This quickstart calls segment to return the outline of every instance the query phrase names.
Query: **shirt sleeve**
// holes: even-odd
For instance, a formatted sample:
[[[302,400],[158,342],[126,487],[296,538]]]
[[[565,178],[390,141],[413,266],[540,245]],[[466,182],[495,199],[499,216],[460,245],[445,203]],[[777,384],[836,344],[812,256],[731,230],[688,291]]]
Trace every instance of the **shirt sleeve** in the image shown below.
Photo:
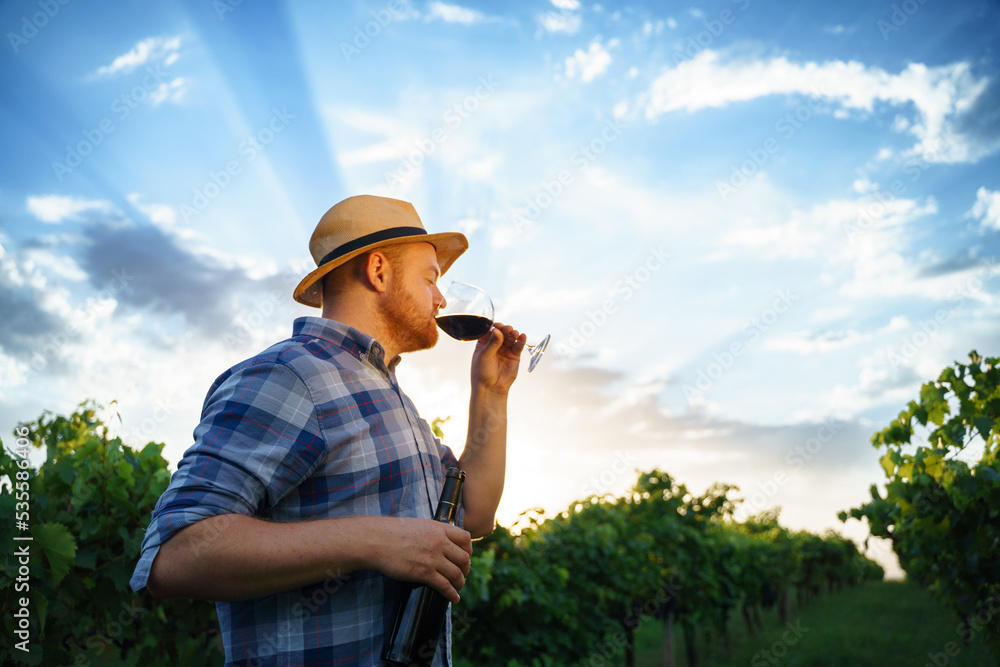
[[[322,459],[324,445],[314,407],[307,386],[295,372],[279,362],[265,361],[243,367],[216,383],[206,400],[201,420],[194,433],[194,443],[184,454],[168,486],[155,507],[130,584],[137,591],[146,585],[153,561],[161,545],[182,529],[206,518],[226,514],[256,515],[268,510],[316,469]]]
[[[458,459],[450,448],[442,443],[439,438],[438,440],[437,438],[438,448],[443,467],[446,470],[451,467],[459,467],[459,463]]]

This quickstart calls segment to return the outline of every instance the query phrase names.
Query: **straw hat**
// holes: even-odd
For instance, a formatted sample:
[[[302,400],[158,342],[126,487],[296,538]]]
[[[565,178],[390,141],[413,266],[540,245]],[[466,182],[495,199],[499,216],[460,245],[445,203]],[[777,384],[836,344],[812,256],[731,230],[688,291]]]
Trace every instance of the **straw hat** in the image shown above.
[[[428,242],[436,248],[438,262],[443,274],[468,247],[468,241],[463,234],[455,232],[428,234],[414,208],[410,203],[394,199],[369,195],[359,195],[345,199],[332,207],[323,215],[311,237],[309,247],[318,268],[307,275],[294,290],[294,299],[306,305],[320,307],[322,302],[322,284],[320,279],[330,271],[357,256],[379,247],[412,242]]]

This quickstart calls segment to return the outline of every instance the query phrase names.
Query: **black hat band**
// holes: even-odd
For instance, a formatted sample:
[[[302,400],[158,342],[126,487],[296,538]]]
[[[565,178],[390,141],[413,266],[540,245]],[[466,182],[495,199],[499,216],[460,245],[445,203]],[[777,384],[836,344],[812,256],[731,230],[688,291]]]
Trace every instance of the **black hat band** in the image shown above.
[[[329,262],[354,251],[372,244],[407,236],[427,235],[427,231],[419,227],[395,227],[382,230],[366,235],[342,245],[329,252],[319,261],[318,266],[322,266]]]

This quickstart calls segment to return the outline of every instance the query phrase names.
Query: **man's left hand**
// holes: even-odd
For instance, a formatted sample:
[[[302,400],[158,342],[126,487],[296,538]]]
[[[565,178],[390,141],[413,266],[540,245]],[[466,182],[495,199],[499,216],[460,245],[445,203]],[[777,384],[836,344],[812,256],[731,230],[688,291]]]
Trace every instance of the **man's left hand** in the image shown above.
[[[520,355],[525,345],[526,335],[509,326],[496,321],[492,330],[478,340],[472,359],[472,380],[473,388],[479,388],[500,394],[506,395],[518,372]]]

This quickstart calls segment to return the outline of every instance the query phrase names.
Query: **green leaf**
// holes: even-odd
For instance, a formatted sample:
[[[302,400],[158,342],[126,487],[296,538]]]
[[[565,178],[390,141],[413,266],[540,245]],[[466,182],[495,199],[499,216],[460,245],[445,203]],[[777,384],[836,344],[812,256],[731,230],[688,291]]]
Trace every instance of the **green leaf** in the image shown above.
[[[924,456],[922,459],[924,470],[927,474],[936,479],[942,475],[944,468],[944,462],[942,454],[932,453]]]
[[[76,554],[75,561],[75,567],[88,570],[96,568],[96,552],[83,548],[79,548]]]
[[[40,636],[44,638],[49,600],[43,597],[39,597],[37,601],[38,610],[38,616],[40,620]]]
[[[35,545],[41,549],[48,561],[54,585],[58,585],[69,571],[75,557],[77,546],[73,536],[67,527],[62,524],[50,522],[38,525],[32,530]]]
[[[945,415],[949,412],[949,407],[945,399],[943,390],[935,384],[931,383],[927,383],[922,388],[920,394],[921,402],[923,406],[927,411],[927,419],[935,424],[939,426],[943,424]]]
[[[898,459],[898,453],[893,450],[884,455],[880,460],[880,463],[887,477],[891,478],[894,476]]]
[[[972,418],[971,423],[979,432],[984,441],[989,439],[990,434],[992,431],[996,422],[992,418],[982,416]]]

